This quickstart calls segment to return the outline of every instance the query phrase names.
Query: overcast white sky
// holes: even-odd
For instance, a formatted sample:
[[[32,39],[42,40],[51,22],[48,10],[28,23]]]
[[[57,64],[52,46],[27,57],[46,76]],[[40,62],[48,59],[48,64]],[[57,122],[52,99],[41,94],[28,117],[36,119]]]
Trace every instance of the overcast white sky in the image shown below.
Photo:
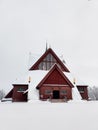
[[[98,0],[41,0],[0,0],[0,84],[0,88],[10,88],[14,80],[24,74],[27,70],[28,66],[29,52],[42,54],[45,50],[46,39],[49,45],[50,44],[54,51],[59,55],[63,55],[72,72],[79,76],[84,82],[90,85],[98,85]]]

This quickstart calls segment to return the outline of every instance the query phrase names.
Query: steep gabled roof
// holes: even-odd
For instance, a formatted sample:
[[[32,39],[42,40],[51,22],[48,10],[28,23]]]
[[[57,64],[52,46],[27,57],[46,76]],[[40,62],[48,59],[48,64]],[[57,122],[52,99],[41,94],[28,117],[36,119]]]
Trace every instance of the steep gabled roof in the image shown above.
[[[12,98],[13,90],[12,88],[10,91],[4,98]]]
[[[37,61],[38,62],[34,62],[36,63],[28,70],[36,70],[36,68],[43,60],[48,54],[51,54],[57,61],[62,68],[65,72],[71,72],[69,70],[58,57],[55,53],[50,47]]]
[[[65,75],[61,69],[56,63],[50,70],[47,74],[37,86],[36,88],[39,89],[44,83],[47,79],[52,73],[55,69],[59,72],[59,73],[65,80],[69,85],[70,87],[74,87],[72,83],[70,81]]]

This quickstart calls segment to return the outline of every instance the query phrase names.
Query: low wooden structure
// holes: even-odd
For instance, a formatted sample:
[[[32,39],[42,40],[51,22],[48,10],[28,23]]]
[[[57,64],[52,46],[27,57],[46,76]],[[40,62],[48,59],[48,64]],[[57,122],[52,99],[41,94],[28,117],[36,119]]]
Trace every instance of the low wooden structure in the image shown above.
[[[11,90],[5,97],[2,101],[6,101],[11,100],[13,102],[27,102],[28,100],[28,94],[27,89],[28,91],[28,85],[26,84],[13,84],[13,89],[11,89]]]
[[[28,99],[28,92],[25,91],[28,89],[28,85],[24,84],[13,84],[14,88],[13,88],[12,101],[15,102],[26,102]]]

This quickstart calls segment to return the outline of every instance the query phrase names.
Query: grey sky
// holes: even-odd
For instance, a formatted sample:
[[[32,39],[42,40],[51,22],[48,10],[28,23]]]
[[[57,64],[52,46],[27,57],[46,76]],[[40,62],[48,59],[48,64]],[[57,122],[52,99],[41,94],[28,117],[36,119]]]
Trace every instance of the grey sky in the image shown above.
[[[92,1],[84,0],[27,0],[0,0],[0,62],[0,81],[1,85],[0,88],[10,88],[14,80],[22,75],[27,72],[29,52],[41,54],[45,51],[45,46],[46,40],[51,46],[58,55],[63,55],[67,63],[70,67],[71,71],[77,75],[85,82],[90,85],[98,85],[98,79],[97,81],[98,73],[98,44],[98,0],[90,0]]]

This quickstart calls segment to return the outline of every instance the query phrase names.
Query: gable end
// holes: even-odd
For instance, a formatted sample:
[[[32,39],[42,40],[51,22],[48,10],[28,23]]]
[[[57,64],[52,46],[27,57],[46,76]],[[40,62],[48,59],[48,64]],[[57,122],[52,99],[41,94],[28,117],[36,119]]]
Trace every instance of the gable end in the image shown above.
[[[49,77],[50,76],[54,74],[52,73],[56,70],[60,76],[64,79],[64,80],[65,81],[63,84],[61,80],[60,84],[62,85],[66,85],[65,82],[67,83],[70,87],[74,87],[67,77],[65,76],[60,67],[56,64],[55,64],[48,73],[37,86],[36,88],[39,89],[46,81]],[[54,81],[56,81],[56,78],[55,80],[56,77],[54,77]],[[55,84],[54,82],[53,84]],[[57,74],[57,76],[58,76],[58,75]],[[51,79],[50,80],[51,82]],[[58,80],[59,80],[59,79],[58,78]],[[58,84],[58,83],[57,82],[57,84]]]
[[[58,57],[55,53],[50,47],[38,60],[29,70],[31,71],[32,70],[39,70],[37,69],[45,70],[49,70],[55,63],[59,65],[61,67],[62,71],[69,72],[70,72],[68,69]],[[50,58],[49,56],[50,54]]]

